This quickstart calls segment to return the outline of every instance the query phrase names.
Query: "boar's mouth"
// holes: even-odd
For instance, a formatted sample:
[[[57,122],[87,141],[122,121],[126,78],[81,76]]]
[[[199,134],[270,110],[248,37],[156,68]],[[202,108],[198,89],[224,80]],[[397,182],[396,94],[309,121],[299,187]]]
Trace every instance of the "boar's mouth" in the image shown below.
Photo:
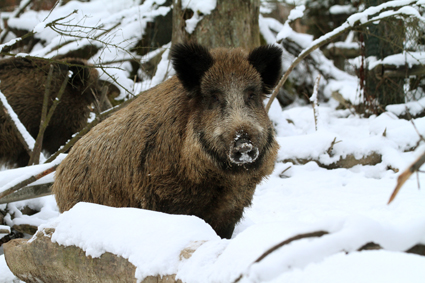
[[[219,168],[229,173],[235,174],[245,172],[249,172],[252,170],[256,170],[262,166],[264,159],[267,155],[268,150],[271,148],[274,141],[273,129],[269,127],[267,134],[267,141],[265,145],[258,149],[253,151],[258,153],[254,160],[251,156],[252,160],[250,163],[233,163],[229,157],[229,150],[224,154],[222,154],[213,146],[208,141],[205,137],[205,132],[202,130],[197,131],[197,137],[204,151],[215,161]]]
[[[259,154],[259,149],[252,144],[247,135],[243,134],[237,134],[237,135],[233,143],[230,147],[229,156],[231,162],[240,165],[254,162],[258,158]]]

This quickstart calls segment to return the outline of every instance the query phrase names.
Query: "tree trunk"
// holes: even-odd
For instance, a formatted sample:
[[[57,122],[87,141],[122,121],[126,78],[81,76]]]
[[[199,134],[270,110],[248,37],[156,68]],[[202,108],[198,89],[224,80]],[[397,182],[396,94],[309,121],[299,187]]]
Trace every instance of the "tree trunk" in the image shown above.
[[[203,15],[203,18],[197,23],[196,27],[192,33],[186,32],[186,20],[191,18],[194,13],[199,13],[199,11],[192,11],[188,9],[183,9],[181,0],[177,0],[174,5],[173,10],[173,27],[172,44],[191,41],[199,43],[210,48],[221,47],[241,47],[249,50],[260,45],[259,18],[259,14],[260,0],[242,0],[238,1],[228,0],[217,0],[216,8],[208,15]]]
[[[401,53],[405,34],[403,21],[399,19],[391,19],[381,21],[377,24],[372,24],[367,27],[365,34],[365,57],[375,56],[379,60],[393,54]],[[403,87],[404,78],[391,78],[384,76],[385,68],[382,68],[380,74],[366,70],[366,85],[365,89],[366,95],[375,98],[379,103],[382,108],[381,110],[385,109],[386,105],[405,103]],[[371,0],[366,1],[367,7],[374,6],[387,2],[386,0]]]

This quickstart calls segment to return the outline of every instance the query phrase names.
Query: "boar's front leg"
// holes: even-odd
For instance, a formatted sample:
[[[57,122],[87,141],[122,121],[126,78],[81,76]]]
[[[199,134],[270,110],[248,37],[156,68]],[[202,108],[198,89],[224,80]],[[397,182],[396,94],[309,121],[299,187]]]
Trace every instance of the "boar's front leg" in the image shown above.
[[[234,225],[233,223],[226,226],[222,227],[218,229],[216,229],[216,233],[222,238],[229,239],[231,238],[235,227],[235,223]]]

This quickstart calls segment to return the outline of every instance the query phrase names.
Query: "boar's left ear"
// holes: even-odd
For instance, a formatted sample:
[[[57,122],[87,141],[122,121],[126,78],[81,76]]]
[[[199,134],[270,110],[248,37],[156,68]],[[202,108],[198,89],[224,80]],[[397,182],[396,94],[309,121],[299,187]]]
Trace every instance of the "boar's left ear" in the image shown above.
[[[73,88],[78,90],[82,92],[87,86],[93,78],[89,77],[92,75],[89,67],[84,61],[76,59],[71,58],[71,59],[68,58],[63,60],[67,63],[72,65],[68,66],[68,70],[72,72],[72,74],[68,82]]]
[[[186,44],[177,44],[172,47],[171,52],[171,57],[173,64],[175,70],[178,78],[183,85],[188,91],[192,91],[196,89],[200,85],[201,79],[204,74],[213,64],[213,58],[208,49],[199,44],[193,43]]]
[[[251,51],[249,55],[248,60],[260,74],[263,82],[263,89],[265,93],[270,93],[277,83],[278,79],[280,78],[282,65],[281,61],[282,51],[281,49],[275,46],[271,45],[267,45],[265,46],[261,46]]]

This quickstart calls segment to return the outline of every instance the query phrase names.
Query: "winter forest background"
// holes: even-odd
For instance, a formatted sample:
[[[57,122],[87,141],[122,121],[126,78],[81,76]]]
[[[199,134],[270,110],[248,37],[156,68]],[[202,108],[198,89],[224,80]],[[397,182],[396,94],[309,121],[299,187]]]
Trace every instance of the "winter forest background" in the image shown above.
[[[123,257],[136,267],[134,276],[140,281],[149,276],[174,276],[185,282],[422,282],[425,275],[425,194],[422,188],[425,178],[419,170],[423,158],[414,163],[425,152],[425,0],[321,0],[244,1],[218,0],[120,0],[63,1],[45,0],[0,1],[0,58],[13,56],[45,58],[51,61],[72,57],[86,60],[98,70],[108,106],[101,108],[94,106],[86,127],[56,154],[49,156],[36,149],[35,140],[24,128],[19,129],[31,152],[41,164],[12,169],[0,163],[0,245],[14,238],[30,238],[39,229],[56,228],[51,240],[63,246],[80,247],[87,256],[98,257],[107,252]],[[172,216],[132,209],[118,209],[86,204],[79,205],[60,216],[50,189],[54,168],[64,157],[69,146],[94,125],[138,95],[174,75],[168,56],[171,45],[186,40],[196,41],[210,47],[241,47],[249,49],[266,44],[275,44],[283,49],[283,82],[265,102],[276,131],[280,149],[274,173],[256,189],[252,206],[247,209],[231,240],[220,239],[202,220],[184,216]],[[0,282],[19,282],[6,265],[2,247],[0,250]],[[396,198],[387,204],[401,174],[412,165],[410,172]],[[180,252],[189,246],[192,250],[191,256],[181,259]],[[49,174],[35,181],[37,175],[50,169]],[[2,100],[2,107],[7,107],[7,101]]]

